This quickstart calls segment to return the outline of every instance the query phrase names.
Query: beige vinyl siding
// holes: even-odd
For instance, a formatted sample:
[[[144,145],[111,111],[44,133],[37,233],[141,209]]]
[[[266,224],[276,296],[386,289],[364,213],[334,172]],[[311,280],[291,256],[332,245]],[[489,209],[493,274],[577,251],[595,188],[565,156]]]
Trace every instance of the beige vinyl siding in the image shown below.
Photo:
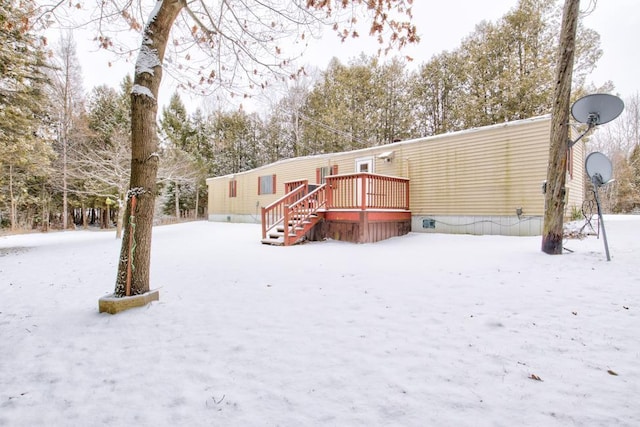
[[[584,198],[584,180],[587,179],[584,165],[585,163],[585,153],[586,151],[584,143],[581,141],[573,145],[573,175],[572,179],[567,173],[566,182],[566,187],[568,190],[567,198],[565,208],[565,215],[568,219],[571,216],[573,207],[574,208],[581,211]]]
[[[549,120],[540,119],[489,127],[430,139],[405,149],[402,154],[408,163],[411,194],[411,209],[413,214],[450,215],[513,215],[518,206],[528,215],[542,215],[544,206],[544,197],[541,192],[541,184],[546,177],[549,137]]]
[[[316,168],[324,166],[331,166],[329,155],[322,155],[284,160],[249,171],[221,177],[206,179],[209,187],[209,214],[222,214],[231,213],[241,215],[260,215],[260,208],[268,205],[284,195],[284,186],[286,182],[306,179],[311,183],[315,183],[316,177]],[[258,177],[276,174],[276,194],[266,194],[258,195]],[[228,198],[228,182],[235,178],[237,182],[237,198]]]
[[[306,179],[311,183],[316,182],[316,168],[337,165],[339,174],[355,173],[356,159],[370,157],[374,162],[373,173],[410,178],[410,209],[413,216],[438,216],[479,217],[500,216],[515,217],[517,208],[522,208],[524,216],[542,216],[544,212],[544,196],[541,191],[542,183],[546,179],[550,136],[550,116],[535,118],[391,144],[348,152],[287,159],[246,172],[209,179],[209,215],[245,215],[260,220],[260,208],[268,205],[284,195],[284,183]],[[584,153],[584,144],[574,145],[574,178],[567,181],[568,195],[567,199],[568,215],[572,212],[570,206],[581,206],[583,197],[582,188]],[[258,176],[276,174],[276,194],[257,195]],[[237,179],[237,198],[228,198],[228,185],[230,179]],[[378,156],[392,151],[392,161],[386,161]]]

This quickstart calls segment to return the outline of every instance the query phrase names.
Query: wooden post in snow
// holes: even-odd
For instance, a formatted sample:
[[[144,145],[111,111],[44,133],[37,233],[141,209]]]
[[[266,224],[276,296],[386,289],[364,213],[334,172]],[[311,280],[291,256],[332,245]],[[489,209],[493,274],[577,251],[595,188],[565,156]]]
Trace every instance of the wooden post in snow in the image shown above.
[[[551,126],[551,136],[545,198],[545,209],[542,242],[542,251],[548,254],[561,254],[563,238],[563,218],[565,209],[567,154],[569,140],[570,97],[575,48],[575,41],[579,11],[579,0],[565,0],[559,47]]]

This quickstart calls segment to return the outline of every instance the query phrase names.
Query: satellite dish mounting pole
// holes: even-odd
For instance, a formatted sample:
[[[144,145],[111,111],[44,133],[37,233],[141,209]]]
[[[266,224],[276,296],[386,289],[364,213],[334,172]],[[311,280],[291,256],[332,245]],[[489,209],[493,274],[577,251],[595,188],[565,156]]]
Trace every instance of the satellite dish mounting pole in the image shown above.
[[[601,180],[598,173],[592,177],[591,181],[594,188],[594,194],[596,202],[599,221],[599,226],[601,227],[605,249],[607,261],[611,261],[610,255],[606,233],[606,231],[600,204],[598,193],[598,189],[599,185],[598,185],[597,181]]]
[[[599,188],[613,181],[613,167],[610,159],[602,153],[598,152],[593,152],[586,157],[585,164],[586,172],[590,179],[593,187],[593,192],[597,207],[599,230],[599,232],[601,227],[603,237],[607,261],[611,261],[608,245],[605,226],[600,202],[598,192]]]
[[[588,124],[588,128],[579,136],[574,140],[568,140],[567,150],[568,150],[579,141],[596,126],[597,123],[593,123],[589,122]]]

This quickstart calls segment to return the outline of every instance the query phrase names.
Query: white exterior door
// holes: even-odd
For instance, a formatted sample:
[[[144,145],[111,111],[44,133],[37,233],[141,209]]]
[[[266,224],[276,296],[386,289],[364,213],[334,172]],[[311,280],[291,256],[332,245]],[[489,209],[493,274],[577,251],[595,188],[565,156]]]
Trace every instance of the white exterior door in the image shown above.
[[[356,168],[355,172],[358,173],[372,173],[374,172],[373,168],[374,164],[372,156],[367,158],[364,158],[356,159]]]
[[[373,173],[374,160],[371,156],[366,158],[360,158],[355,160],[356,166],[356,173]],[[363,193],[362,195],[363,187],[363,178],[356,178],[356,187],[355,192],[358,206],[361,206],[363,198]],[[364,187],[364,191],[367,198],[366,202],[366,206],[369,206],[370,202],[369,187],[368,179],[365,180]]]

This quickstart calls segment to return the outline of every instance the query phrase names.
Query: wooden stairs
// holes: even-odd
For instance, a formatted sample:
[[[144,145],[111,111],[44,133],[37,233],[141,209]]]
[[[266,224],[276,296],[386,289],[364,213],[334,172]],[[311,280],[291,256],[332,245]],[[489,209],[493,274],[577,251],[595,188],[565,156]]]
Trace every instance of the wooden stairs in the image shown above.
[[[322,184],[310,191],[308,183],[304,182],[270,205],[262,208],[262,244],[281,246],[293,245],[304,240],[307,233],[311,231],[322,218],[326,203],[326,185]]]
[[[291,245],[298,243],[304,240],[304,236],[313,228],[320,218],[318,215],[313,214],[300,222],[296,221],[296,218],[292,218],[287,227],[284,226],[284,222],[278,225],[268,233],[267,237],[261,240],[262,243],[276,246]],[[285,243],[285,233],[288,232],[288,243]]]

